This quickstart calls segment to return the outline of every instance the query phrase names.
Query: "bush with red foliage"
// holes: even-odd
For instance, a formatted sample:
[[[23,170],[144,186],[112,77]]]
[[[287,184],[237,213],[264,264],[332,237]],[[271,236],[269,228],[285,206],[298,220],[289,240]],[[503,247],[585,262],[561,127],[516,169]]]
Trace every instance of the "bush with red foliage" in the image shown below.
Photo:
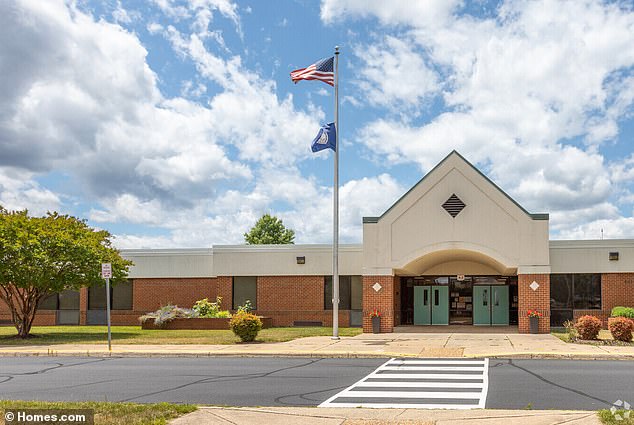
[[[579,317],[575,324],[575,329],[577,330],[579,338],[585,340],[592,340],[597,339],[598,334],[602,327],[602,321],[598,318],[594,316],[587,315]]]
[[[615,318],[611,318],[609,322],[608,327],[614,339],[618,341],[630,342],[632,339],[632,332],[634,329],[634,320],[624,317],[617,317]]]

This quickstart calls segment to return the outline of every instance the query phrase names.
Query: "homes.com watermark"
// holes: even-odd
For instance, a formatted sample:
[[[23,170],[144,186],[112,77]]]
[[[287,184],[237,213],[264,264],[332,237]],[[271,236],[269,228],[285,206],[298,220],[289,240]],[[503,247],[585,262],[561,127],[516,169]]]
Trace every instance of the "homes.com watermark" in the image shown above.
[[[94,410],[90,409],[7,409],[3,412],[6,425],[90,425],[94,425]]]

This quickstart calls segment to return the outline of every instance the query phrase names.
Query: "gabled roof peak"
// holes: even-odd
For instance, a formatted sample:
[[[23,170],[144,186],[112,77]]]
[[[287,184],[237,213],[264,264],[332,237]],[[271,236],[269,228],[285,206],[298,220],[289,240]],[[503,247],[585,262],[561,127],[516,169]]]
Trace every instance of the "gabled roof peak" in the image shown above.
[[[474,170],[496,189],[526,214],[534,220],[549,220],[549,213],[530,213],[496,184],[455,149],[454,149],[435,166],[429,171],[413,186],[393,204],[379,217],[363,217],[363,223],[376,223],[398,204],[430,175],[434,173],[438,169],[447,161],[452,157],[457,157],[464,163]]]

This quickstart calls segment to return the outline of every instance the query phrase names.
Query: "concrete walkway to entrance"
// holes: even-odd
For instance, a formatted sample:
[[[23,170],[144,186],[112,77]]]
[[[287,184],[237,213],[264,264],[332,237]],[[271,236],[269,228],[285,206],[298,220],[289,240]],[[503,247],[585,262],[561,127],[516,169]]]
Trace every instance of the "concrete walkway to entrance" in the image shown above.
[[[461,357],[540,358],[609,359],[634,359],[634,346],[600,346],[566,343],[549,334],[518,334],[514,328],[506,328],[507,332],[485,330],[469,327],[469,333],[454,327],[421,328],[402,328],[393,333],[377,334],[366,334],[334,340],[329,337],[308,337],[280,343],[260,343],[225,345],[113,345],[112,352],[108,352],[106,345],[84,344],[65,344],[33,346],[0,346],[0,356],[200,356],[293,356],[316,357]]]

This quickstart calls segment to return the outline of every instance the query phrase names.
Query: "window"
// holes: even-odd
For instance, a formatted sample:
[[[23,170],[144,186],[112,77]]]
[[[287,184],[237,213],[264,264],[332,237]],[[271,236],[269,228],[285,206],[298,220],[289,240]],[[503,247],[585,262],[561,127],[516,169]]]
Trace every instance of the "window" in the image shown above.
[[[55,293],[47,296],[41,299],[38,306],[38,309],[43,310],[57,310],[58,304],[58,295],[59,294]]]
[[[235,310],[240,306],[244,305],[247,300],[249,300],[253,309],[257,309],[257,277],[253,276],[249,276],[245,277],[233,277],[233,309]]]
[[[127,281],[119,283],[111,287],[112,295],[111,302],[112,300],[112,306],[111,306],[113,310],[133,310],[133,285],[132,280],[127,280]]]
[[[88,310],[105,310],[107,305],[106,300],[106,290],[105,285],[94,285],[88,288]]]
[[[339,276],[339,309],[342,310],[361,309],[362,289],[362,280],[361,276]],[[333,289],[332,276],[324,276],[324,310],[332,310],[333,306],[332,305]]]
[[[550,281],[551,326],[562,326],[565,321],[573,319],[573,309],[601,309],[601,275],[597,274],[552,274]]]
[[[601,309],[601,275],[595,274],[578,274],[574,276],[574,298],[573,303],[575,309]]]
[[[132,281],[128,280],[117,284],[110,287],[111,303],[111,310],[132,310],[132,299],[133,288]],[[88,288],[88,310],[103,310],[107,309],[106,291],[105,285],[94,285]]]
[[[59,298],[58,305],[60,310],[79,310],[80,298],[79,291],[73,290],[65,290],[58,294]]]

